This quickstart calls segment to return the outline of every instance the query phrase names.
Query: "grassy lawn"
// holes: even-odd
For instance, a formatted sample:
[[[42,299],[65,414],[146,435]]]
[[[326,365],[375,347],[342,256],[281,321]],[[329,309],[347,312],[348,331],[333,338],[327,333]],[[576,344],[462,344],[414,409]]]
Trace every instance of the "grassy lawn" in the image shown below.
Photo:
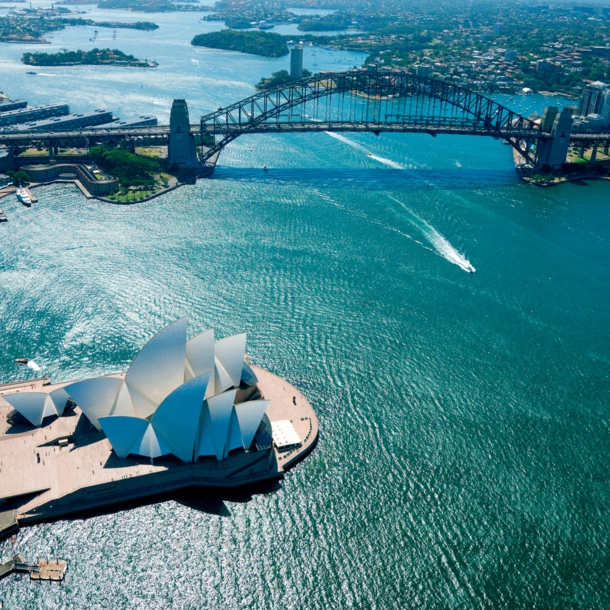
[[[135,150],[136,154],[153,158],[160,158],[162,153],[164,152],[164,147],[136,147]]]
[[[108,196],[108,198],[114,201],[125,202],[136,202],[146,198],[158,192],[158,190],[150,190],[134,191],[130,190],[125,193],[116,193],[112,195]]]

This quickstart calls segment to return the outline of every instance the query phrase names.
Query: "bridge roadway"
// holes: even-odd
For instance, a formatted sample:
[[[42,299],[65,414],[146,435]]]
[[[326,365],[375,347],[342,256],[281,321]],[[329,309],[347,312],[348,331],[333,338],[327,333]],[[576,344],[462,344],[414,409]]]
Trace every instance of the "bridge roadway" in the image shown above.
[[[218,123],[205,125],[203,134],[211,135],[278,133],[302,133],[326,131],[363,132],[424,133],[435,136],[439,134],[455,135],[500,136],[481,121],[476,122],[453,120],[418,120],[394,122],[387,121],[359,123],[349,122],[276,121],[255,125]],[[87,139],[93,142],[112,140],[142,138],[169,138],[170,125],[159,125],[118,129],[87,129],[64,131],[0,132],[0,144],[22,146],[37,142],[54,142],[64,140]],[[503,138],[529,139],[548,138],[550,134],[534,133],[530,130],[518,130],[513,132],[509,130],[502,133]],[[570,140],[598,142],[610,140],[610,133],[571,133]],[[201,124],[192,124],[190,128],[190,133],[197,136],[202,134]]]

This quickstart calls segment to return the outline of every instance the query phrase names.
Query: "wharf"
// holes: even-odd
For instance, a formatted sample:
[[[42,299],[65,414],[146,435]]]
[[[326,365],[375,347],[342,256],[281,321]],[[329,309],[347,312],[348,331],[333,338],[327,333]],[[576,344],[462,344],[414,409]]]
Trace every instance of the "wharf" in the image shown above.
[[[11,415],[13,409],[1,396],[18,391],[36,391],[48,393],[71,382],[51,384],[43,378],[0,387],[0,461],[4,464],[0,470],[0,505],[5,512],[6,530],[0,529],[0,538],[5,537],[18,526],[58,519],[73,514],[97,512],[106,507],[152,501],[151,498],[165,496],[188,487],[235,488],[280,479],[292,467],[312,450],[318,438],[318,422],[314,410],[303,394],[287,381],[254,365],[261,394],[270,401],[266,414],[270,421],[290,420],[301,440],[301,445],[287,453],[279,451],[274,445],[256,450],[235,452],[219,462],[214,458],[200,458],[197,462],[186,463],[170,456],[155,459],[153,464],[149,459],[131,455],[124,459],[117,458],[104,434],[96,430],[77,407],[60,417],[49,418],[46,426],[38,428],[19,424]],[[121,378],[125,374],[112,375]]]
[[[32,203],[38,203],[38,199],[37,198],[30,189],[31,188],[27,187],[24,189],[30,198],[30,199]]]
[[[67,562],[60,560],[39,560],[36,565],[29,565],[22,556],[18,554],[12,558],[5,562],[0,564],[0,580],[14,572],[21,573],[29,573],[30,579],[37,581],[51,581],[60,582],[64,580],[67,569]]]

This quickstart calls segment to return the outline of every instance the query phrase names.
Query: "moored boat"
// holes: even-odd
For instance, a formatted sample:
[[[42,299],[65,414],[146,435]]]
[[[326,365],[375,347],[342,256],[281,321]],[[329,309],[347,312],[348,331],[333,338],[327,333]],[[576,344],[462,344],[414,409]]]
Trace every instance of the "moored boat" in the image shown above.
[[[31,207],[32,202],[30,197],[25,189],[19,188],[16,191],[16,195],[19,201],[27,207]]]

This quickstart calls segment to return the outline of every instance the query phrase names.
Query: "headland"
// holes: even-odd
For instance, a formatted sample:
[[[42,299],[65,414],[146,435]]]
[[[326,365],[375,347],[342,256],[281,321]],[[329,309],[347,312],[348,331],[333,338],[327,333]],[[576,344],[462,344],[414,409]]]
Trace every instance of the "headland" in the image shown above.
[[[307,455],[315,446],[318,436],[318,420],[310,403],[298,389],[285,380],[266,370],[252,365],[258,379],[258,387],[263,397],[270,401],[266,414],[270,423],[289,420],[301,441],[299,445],[282,452],[269,436],[269,444],[250,451],[235,451],[221,461],[211,458],[200,458],[197,462],[185,463],[172,456],[151,460],[132,455],[122,460],[117,457],[105,435],[94,428],[78,407],[61,417],[47,418],[38,429],[15,421],[13,409],[2,397],[8,394],[34,392],[48,393],[66,386],[71,382],[52,384],[45,378],[0,386],[0,538],[9,535],[22,526],[139,502],[194,487],[215,488],[237,488],[281,479],[286,471]],[[124,373],[112,377],[124,378]]]

